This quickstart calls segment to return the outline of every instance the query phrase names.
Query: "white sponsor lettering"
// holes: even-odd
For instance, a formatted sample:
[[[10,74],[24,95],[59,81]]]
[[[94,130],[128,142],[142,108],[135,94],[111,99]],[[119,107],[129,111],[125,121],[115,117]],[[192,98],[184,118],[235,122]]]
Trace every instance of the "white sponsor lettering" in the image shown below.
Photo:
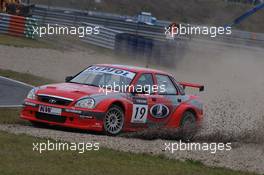
[[[93,72],[109,73],[110,74],[117,75],[125,77],[132,79],[134,78],[135,74],[135,73],[128,71],[116,68],[110,67],[93,66],[92,66],[87,69],[86,70],[86,71]]]

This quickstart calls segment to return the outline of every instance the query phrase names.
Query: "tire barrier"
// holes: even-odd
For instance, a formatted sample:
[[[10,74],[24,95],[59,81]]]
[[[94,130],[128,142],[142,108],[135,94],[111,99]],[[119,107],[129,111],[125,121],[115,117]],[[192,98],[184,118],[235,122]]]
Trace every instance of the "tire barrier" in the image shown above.
[[[174,66],[178,60],[182,58],[185,53],[186,48],[188,44],[187,45],[186,40],[178,41],[171,40],[170,42],[166,41],[160,41],[152,39],[138,35],[136,35],[125,33],[121,33],[116,35],[115,46],[115,50],[116,54],[123,55],[127,55],[132,58],[134,59],[138,59],[139,61],[143,61],[142,58],[147,62],[146,64],[151,63],[149,62],[154,63],[159,65],[170,66]]]
[[[151,56],[151,53],[153,49],[154,40],[152,39],[146,38],[142,36],[135,35],[126,33],[116,34],[116,41],[115,50],[120,53],[122,54],[126,54],[134,56],[139,55]]]
[[[18,16],[2,13],[0,13],[0,33],[15,36],[29,38],[33,39],[35,38],[33,26],[34,27],[38,26],[37,25],[37,20],[33,18],[24,17]]]

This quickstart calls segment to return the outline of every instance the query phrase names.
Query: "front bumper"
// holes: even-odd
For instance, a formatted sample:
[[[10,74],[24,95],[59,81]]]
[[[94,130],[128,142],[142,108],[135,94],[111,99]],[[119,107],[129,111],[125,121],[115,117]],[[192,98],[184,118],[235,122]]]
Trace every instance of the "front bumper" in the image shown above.
[[[51,125],[55,125],[74,128],[81,129],[98,131],[102,131],[103,129],[103,119],[105,115],[105,111],[98,111],[94,109],[92,110],[87,110],[77,109],[73,107],[69,106],[62,106],[44,103],[38,101],[30,100],[26,99],[23,105],[24,106],[19,117],[26,120],[50,124]],[[62,111],[60,116],[56,115],[48,114],[39,112],[39,105],[43,105],[49,107],[60,108]]]

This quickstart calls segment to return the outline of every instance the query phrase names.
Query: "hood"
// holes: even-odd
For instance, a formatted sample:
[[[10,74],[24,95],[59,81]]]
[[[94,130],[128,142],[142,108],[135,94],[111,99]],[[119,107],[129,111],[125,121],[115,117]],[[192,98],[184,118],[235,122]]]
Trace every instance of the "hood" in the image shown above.
[[[104,92],[100,92],[100,88],[99,87],[84,85],[72,83],[61,83],[59,84],[52,84],[39,87],[41,88],[37,91],[37,95],[43,94],[50,95],[58,96],[68,98],[75,100],[77,100],[82,97],[95,94],[100,94]]]

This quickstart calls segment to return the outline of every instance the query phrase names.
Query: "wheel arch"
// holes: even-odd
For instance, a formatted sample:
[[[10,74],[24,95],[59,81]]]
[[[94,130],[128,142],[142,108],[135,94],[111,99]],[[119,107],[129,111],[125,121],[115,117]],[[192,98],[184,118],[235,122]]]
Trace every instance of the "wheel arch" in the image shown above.
[[[126,106],[126,102],[123,102],[122,99],[119,99],[113,98],[111,99],[106,99],[100,102],[96,107],[98,110],[106,112],[114,105],[118,106],[125,112],[127,108]]]
[[[172,117],[168,123],[168,127],[179,127],[182,120],[183,116],[186,111],[188,111],[194,114],[196,121],[198,120],[197,112],[192,107],[188,105],[183,105],[185,106],[182,106],[174,111],[174,112]]]
[[[114,101],[108,106],[108,110],[111,106],[115,106],[114,105],[119,107],[123,110],[124,114],[126,110],[124,109],[126,109],[124,104],[122,104],[124,103],[118,100]]]
[[[190,112],[194,114],[196,121],[198,119],[197,112],[192,108],[190,107],[186,109],[182,114],[181,120],[182,118],[184,113],[186,112]]]
[[[193,114],[195,118],[196,123],[198,119],[198,118],[197,114],[195,110],[193,108],[189,107],[190,108],[186,108],[182,113],[180,117],[179,124],[180,126],[182,123],[185,112],[189,112]]]

